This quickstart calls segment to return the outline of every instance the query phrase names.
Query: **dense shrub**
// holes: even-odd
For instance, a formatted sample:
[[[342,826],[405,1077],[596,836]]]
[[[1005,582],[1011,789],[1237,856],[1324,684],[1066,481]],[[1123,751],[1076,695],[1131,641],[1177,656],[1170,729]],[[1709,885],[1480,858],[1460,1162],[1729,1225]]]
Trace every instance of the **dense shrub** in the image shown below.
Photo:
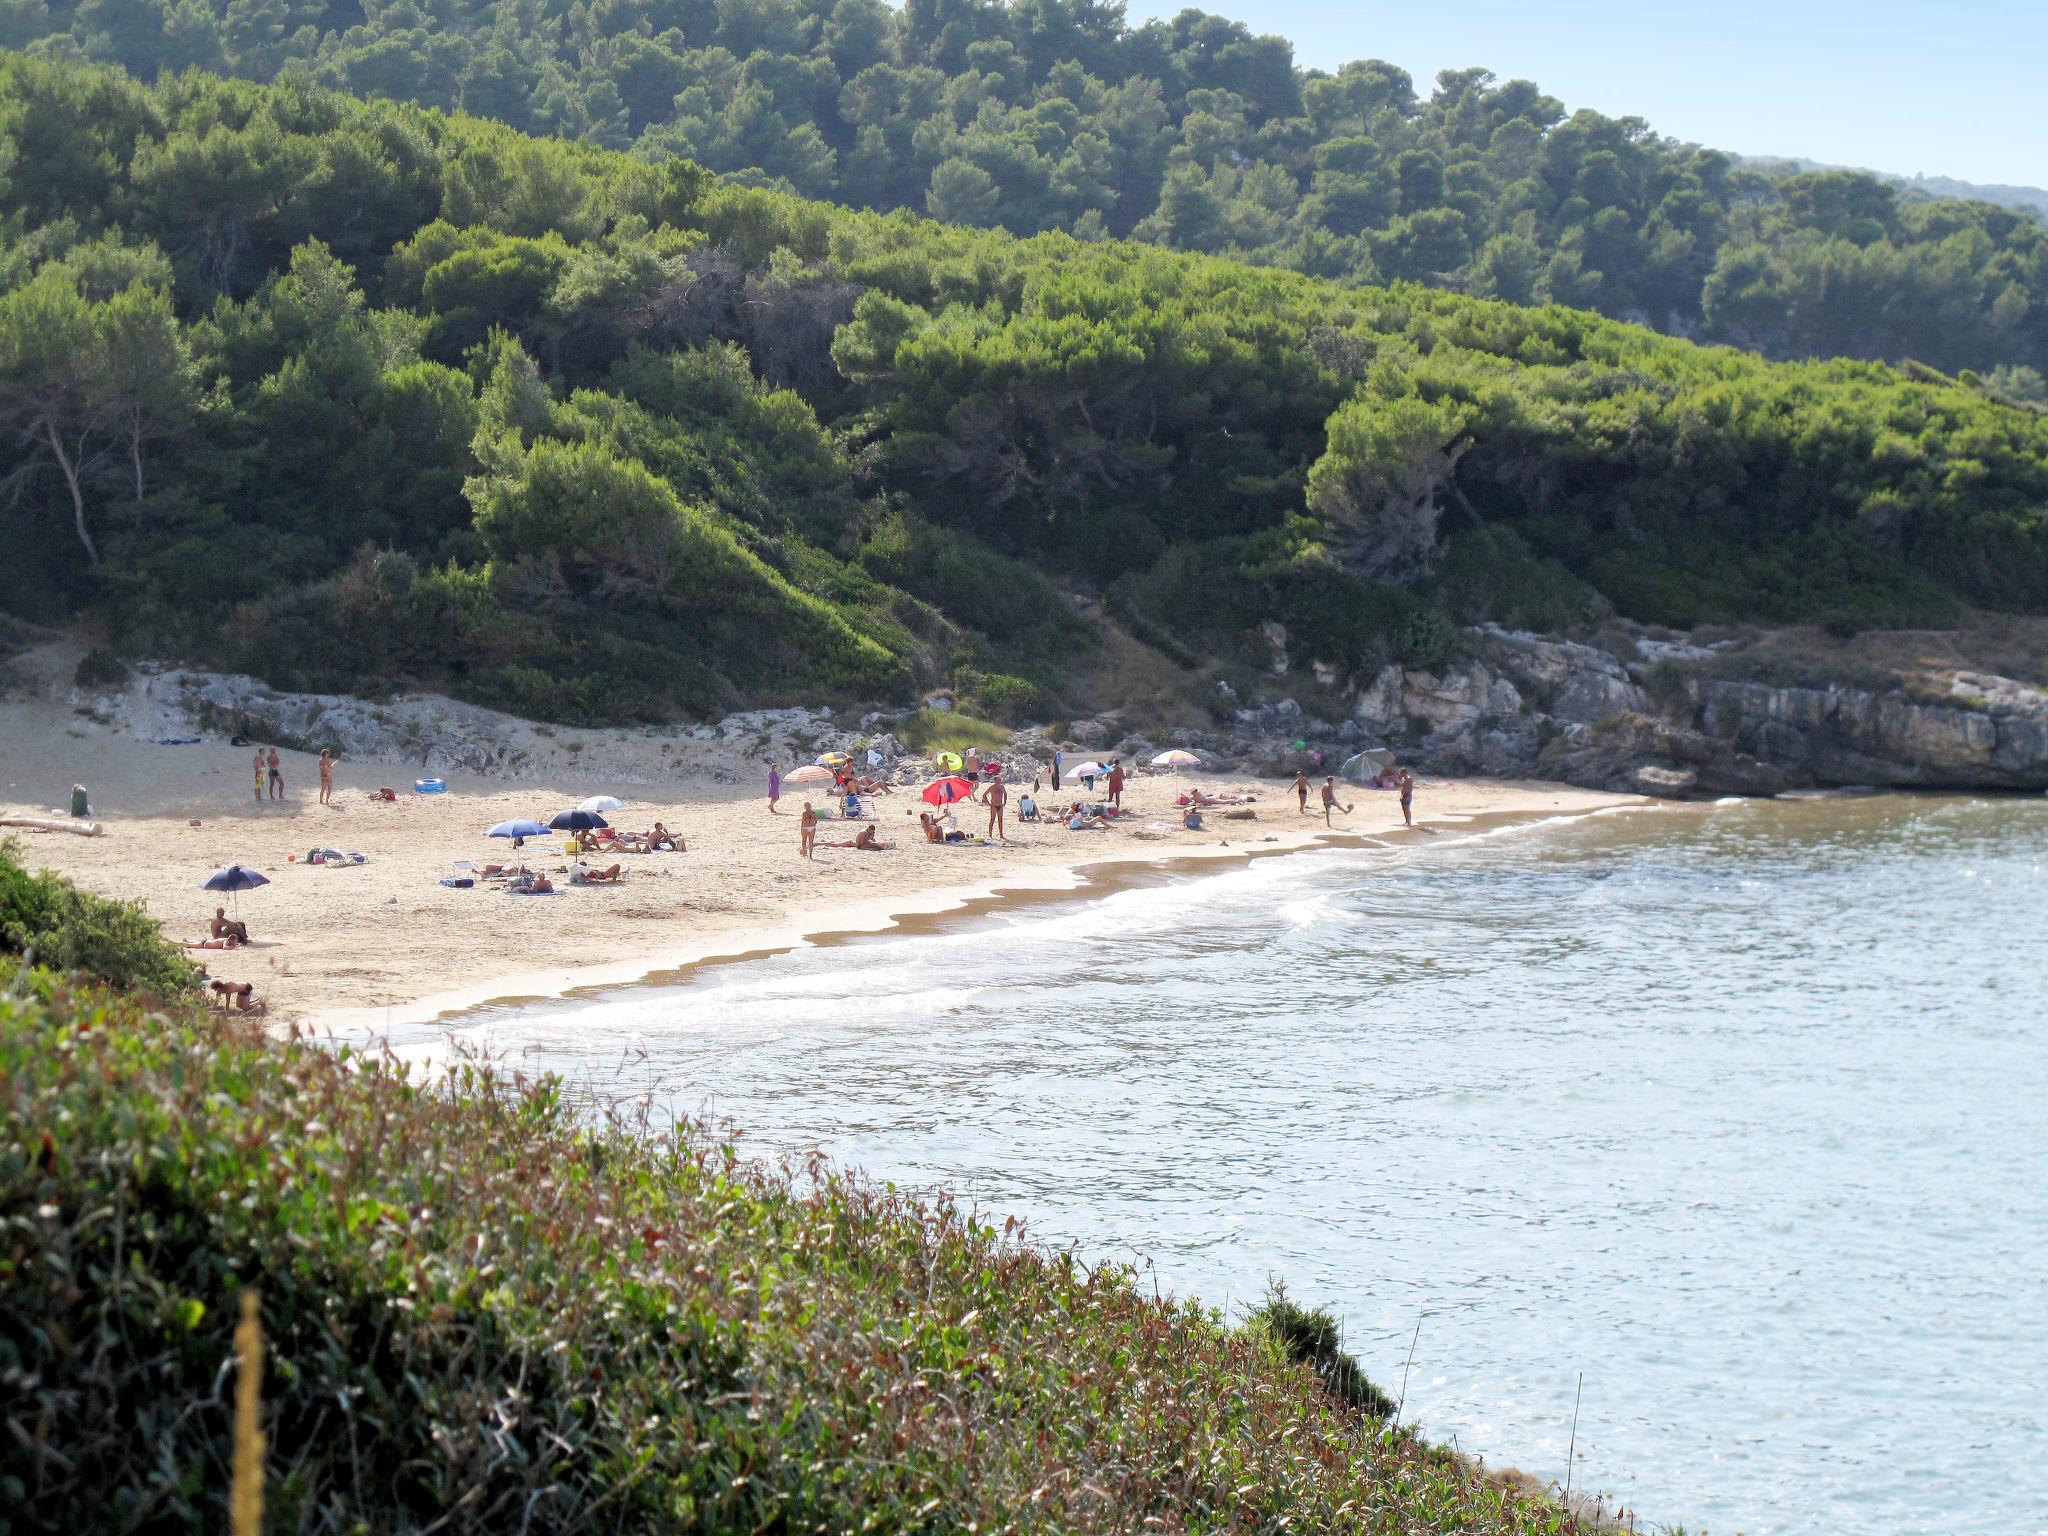
[[[38,964],[55,970],[80,972],[113,985],[175,995],[194,986],[195,969],[176,947],[163,939],[155,922],[132,904],[83,892],[51,872],[31,873],[24,867],[19,842],[0,839],[0,953],[30,957]]]
[[[1328,1391],[1341,1402],[1380,1418],[1390,1418],[1398,1411],[1395,1401],[1368,1379],[1354,1358],[1342,1350],[1338,1323],[1326,1308],[1304,1308],[1288,1298],[1283,1287],[1276,1284],[1264,1302],[1250,1314],[1251,1325],[1266,1329],[1279,1341],[1288,1358],[1312,1367]]]

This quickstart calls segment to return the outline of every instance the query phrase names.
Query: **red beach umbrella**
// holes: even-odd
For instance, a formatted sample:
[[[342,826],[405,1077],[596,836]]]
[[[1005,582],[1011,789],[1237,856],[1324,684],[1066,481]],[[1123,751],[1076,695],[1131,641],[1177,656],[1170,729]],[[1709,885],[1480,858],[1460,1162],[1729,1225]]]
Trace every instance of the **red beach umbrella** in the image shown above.
[[[936,779],[927,785],[922,792],[922,800],[936,807],[940,807],[971,798],[975,786],[963,777],[953,775]]]

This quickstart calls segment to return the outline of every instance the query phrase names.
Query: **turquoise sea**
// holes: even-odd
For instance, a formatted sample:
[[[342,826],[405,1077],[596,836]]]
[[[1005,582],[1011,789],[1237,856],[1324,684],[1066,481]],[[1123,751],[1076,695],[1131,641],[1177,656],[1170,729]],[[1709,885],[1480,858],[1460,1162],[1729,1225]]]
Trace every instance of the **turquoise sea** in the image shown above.
[[[678,1111],[729,1118],[762,1157],[823,1150],[882,1179],[950,1188],[1060,1244],[1150,1264],[1158,1284],[1238,1313],[1274,1280],[1343,1317],[1348,1346],[1432,1435],[1562,1483],[1582,1372],[1573,1482],[1694,1533],[2033,1536],[2048,1526],[2048,800],[1872,796],[1633,810],[1478,834],[1443,831],[1417,847],[1321,849],[943,924],[936,929],[705,968],[677,982],[466,1016],[457,1034],[570,1076],[594,1097],[652,1095]]]

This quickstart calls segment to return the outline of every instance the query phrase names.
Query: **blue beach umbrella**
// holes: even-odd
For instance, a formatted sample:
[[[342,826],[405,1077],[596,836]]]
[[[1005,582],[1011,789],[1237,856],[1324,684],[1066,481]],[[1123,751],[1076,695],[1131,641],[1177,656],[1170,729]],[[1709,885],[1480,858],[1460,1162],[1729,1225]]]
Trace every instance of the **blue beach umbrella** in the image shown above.
[[[562,811],[550,820],[549,828],[562,831],[580,831],[606,828],[608,824],[602,815],[578,808]]]
[[[543,836],[548,829],[542,824],[530,819],[519,819],[503,822],[489,829],[485,836],[496,838],[522,838]]]
[[[229,893],[232,901],[240,890],[256,888],[270,883],[264,875],[237,863],[232,863],[209,875],[202,883],[202,889]],[[236,912],[238,918],[238,901],[235,901]]]

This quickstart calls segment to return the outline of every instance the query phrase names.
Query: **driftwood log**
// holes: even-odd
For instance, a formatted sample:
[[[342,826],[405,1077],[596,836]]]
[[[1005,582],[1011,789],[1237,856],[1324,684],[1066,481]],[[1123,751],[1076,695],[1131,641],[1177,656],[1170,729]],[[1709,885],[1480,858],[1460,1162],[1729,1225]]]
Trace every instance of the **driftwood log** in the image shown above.
[[[102,834],[102,827],[97,821],[60,818],[13,816],[0,818],[0,827],[17,828],[54,832],[64,832],[87,837],[94,837]]]

